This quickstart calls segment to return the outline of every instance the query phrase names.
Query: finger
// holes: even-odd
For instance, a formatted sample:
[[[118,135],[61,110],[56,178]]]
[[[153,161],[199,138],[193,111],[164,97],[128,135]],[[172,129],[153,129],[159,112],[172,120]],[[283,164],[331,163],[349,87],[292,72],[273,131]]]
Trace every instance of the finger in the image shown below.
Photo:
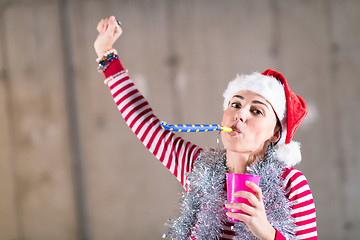
[[[117,24],[114,31],[114,36],[116,39],[121,36],[122,32],[123,32],[121,26],[120,26]]]
[[[240,213],[226,212],[226,214],[228,217],[236,219],[242,221],[246,223],[250,217],[251,216],[245,215],[247,214]]]
[[[96,28],[99,33],[101,32],[101,27],[103,20],[102,18],[98,23],[97,28]]]
[[[109,19],[107,18],[105,18],[102,25],[101,33],[105,32],[107,30],[109,23]]]
[[[245,184],[255,192],[255,196],[257,197],[259,201],[262,201],[262,191],[260,187],[256,184],[252,182],[248,181],[247,180]]]
[[[259,200],[253,193],[245,191],[238,191],[233,194],[234,197],[239,198],[239,197],[244,198],[248,200],[253,207],[258,206],[260,201]]]
[[[255,211],[254,207],[250,206],[245,203],[229,203],[225,204],[226,208],[230,209],[241,210],[247,214],[249,215],[253,215]]]
[[[111,16],[108,21],[108,26],[106,30],[107,34],[115,35],[114,34],[115,30],[117,25],[118,25],[114,16]]]
[[[102,32],[104,23],[104,19],[101,19],[98,24],[97,26],[97,30],[99,33]]]
[[[104,18],[101,26],[100,33],[102,33],[106,31],[109,25],[109,20],[110,19],[106,18],[105,19]]]
[[[113,34],[113,38],[115,42],[122,34],[123,30],[122,31],[122,27],[121,25],[119,20],[118,22],[115,18],[116,25],[115,23],[115,28]],[[110,20],[113,21],[113,20],[114,19]]]

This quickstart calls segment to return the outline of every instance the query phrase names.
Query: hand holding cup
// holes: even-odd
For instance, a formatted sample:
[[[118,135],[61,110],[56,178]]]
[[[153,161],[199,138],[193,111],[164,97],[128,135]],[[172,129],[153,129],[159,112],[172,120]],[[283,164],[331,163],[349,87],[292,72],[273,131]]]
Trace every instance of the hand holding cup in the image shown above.
[[[260,182],[261,176],[255,175],[246,174],[226,173],[227,183],[227,195],[228,203],[243,203],[250,206],[252,205],[249,201],[249,200],[243,197],[237,195],[242,193],[237,193],[241,191],[246,192],[247,192],[251,194],[255,194],[255,193],[251,188],[247,186],[246,182],[252,182],[256,184],[258,186]],[[243,210],[237,209],[229,209],[230,212],[238,213],[242,213],[246,214]],[[240,220],[229,217],[228,220],[231,221],[236,222],[240,222]]]

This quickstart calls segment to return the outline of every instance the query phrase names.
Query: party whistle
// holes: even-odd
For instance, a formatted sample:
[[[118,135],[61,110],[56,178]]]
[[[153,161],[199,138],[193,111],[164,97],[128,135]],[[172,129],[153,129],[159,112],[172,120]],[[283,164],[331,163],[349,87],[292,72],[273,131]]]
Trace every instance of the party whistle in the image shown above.
[[[162,121],[161,122],[161,127],[166,130],[181,132],[201,132],[220,131],[231,132],[233,131],[232,128],[226,127],[216,124],[208,125],[210,124],[177,124],[171,125],[166,122]]]

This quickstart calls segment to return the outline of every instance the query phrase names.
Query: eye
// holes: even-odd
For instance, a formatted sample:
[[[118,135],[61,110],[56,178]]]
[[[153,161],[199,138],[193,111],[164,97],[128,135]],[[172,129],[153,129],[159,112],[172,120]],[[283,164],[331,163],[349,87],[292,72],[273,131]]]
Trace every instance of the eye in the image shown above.
[[[263,112],[261,110],[257,109],[253,109],[252,112],[256,115],[263,115]]]
[[[232,102],[231,104],[230,102],[230,106],[234,108],[239,108],[242,106],[240,104],[236,102]]]

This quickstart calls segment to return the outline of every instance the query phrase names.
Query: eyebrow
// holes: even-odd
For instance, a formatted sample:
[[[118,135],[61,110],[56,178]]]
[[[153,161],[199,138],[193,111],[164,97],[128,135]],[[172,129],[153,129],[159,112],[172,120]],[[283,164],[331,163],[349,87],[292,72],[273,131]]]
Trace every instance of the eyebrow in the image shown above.
[[[236,97],[241,99],[244,100],[244,97],[240,95],[235,95],[232,97]]]
[[[258,100],[253,100],[252,103],[257,104],[261,104],[268,108],[269,110],[269,107],[264,103]],[[240,98],[238,99],[244,100],[245,98],[243,96],[239,95],[235,95],[232,97]]]

